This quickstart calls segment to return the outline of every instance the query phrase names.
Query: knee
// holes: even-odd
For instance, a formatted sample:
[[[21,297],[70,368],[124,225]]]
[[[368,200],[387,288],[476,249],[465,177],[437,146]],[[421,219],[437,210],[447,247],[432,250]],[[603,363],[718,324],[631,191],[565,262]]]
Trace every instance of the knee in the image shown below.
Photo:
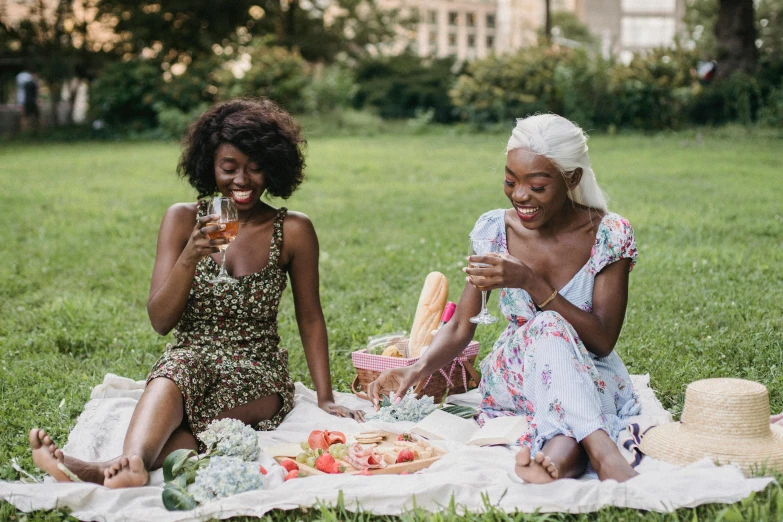
[[[562,315],[554,311],[543,311],[535,316],[533,320],[530,323],[531,327],[542,329],[546,332],[552,330],[552,329],[563,330],[567,328],[567,322]]]

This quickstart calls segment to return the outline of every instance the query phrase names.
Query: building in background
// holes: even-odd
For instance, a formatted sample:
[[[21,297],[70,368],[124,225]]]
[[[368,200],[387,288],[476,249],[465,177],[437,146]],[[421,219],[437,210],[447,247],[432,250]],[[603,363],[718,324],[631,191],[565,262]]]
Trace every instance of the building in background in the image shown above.
[[[419,21],[415,36],[414,48],[418,55],[443,57],[454,55],[459,60],[482,58],[492,53],[500,54],[536,44],[541,29],[545,24],[545,0],[403,0],[408,9],[418,10]],[[551,12],[563,11],[572,13],[578,17],[601,43],[601,49],[604,54],[621,56],[625,53],[673,44],[676,33],[683,29],[684,0],[551,0]]]

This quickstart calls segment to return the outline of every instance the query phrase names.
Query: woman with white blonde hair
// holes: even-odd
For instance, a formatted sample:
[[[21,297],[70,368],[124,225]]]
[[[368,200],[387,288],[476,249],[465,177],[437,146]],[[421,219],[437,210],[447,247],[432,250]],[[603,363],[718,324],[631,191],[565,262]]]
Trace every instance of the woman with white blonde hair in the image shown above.
[[[410,367],[384,371],[369,387],[369,395],[376,404],[382,392],[400,394],[456,357],[473,338],[476,326],[471,320],[481,307],[483,291],[500,290],[500,308],[509,324],[481,365],[481,404],[476,420],[480,423],[497,416],[524,416],[530,424],[519,440],[522,447],[516,458],[516,472],[524,481],[540,483],[583,474],[589,461],[600,479],[628,480],[637,474],[619,452],[615,441],[631,416],[639,413],[640,406],[627,371],[614,348],[620,334],[627,303],[629,274],[637,258],[633,229],[627,220],[607,210],[606,202],[591,167],[585,135],[577,125],[555,114],[541,114],[518,120],[507,145],[504,191],[513,207],[488,211],[477,220],[470,238],[487,238],[497,245],[499,254],[479,252],[469,257],[466,285],[452,320],[442,328],[420,360]]]

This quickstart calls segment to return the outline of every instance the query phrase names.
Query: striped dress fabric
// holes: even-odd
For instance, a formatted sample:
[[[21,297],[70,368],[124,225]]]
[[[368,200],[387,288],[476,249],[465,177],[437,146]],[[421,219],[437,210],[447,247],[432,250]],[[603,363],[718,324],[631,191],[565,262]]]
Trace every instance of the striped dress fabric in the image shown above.
[[[607,357],[599,358],[588,351],[569,322],[556,312],[539,310],[525,290],[517,288],[500,289],[500,309],[509,324],[494,345],[492,351],[481,363],[482,379],[480,385],[482,399],[477,420],[481,424],[490,418],[513,415],[526,417],[530,426],[518,442],[530,447],[533,456],[554,436],[562,434],[580,441],[598,429],[603,429],[615,440],[628,423],[628,418],[640,413],[640,402],[632,386],[629,374],[618,354],[614,351]],[[606,213],[600,224],[589,260],[559,292],[564,298],[587,312],[591,311],[595,276],[605,267],[623,258],[631,258],[631,269],[636,262],[637,252],[633,229],[627,220],[614,213]],[[471,233],[471,238],[487,238],[498,242],[501,252],[507,252],[505,209],[497,209],[486,213],[480,217]]]

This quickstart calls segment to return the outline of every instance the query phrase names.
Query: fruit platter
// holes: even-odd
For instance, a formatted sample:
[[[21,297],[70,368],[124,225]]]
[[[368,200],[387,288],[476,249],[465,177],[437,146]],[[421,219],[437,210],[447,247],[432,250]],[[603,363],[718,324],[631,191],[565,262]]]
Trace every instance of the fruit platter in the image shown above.
[[[311,433],[307,440],[298,444],[285,444],[263,450],[274,457],[288,472],[287,479],[324,474],[376,475],[381,474],[409,474],[427,468],[443,456],[446,452],[411,434],[397,434],[385,431],[372,431],[345,434],[336,431],[316,430]]]

